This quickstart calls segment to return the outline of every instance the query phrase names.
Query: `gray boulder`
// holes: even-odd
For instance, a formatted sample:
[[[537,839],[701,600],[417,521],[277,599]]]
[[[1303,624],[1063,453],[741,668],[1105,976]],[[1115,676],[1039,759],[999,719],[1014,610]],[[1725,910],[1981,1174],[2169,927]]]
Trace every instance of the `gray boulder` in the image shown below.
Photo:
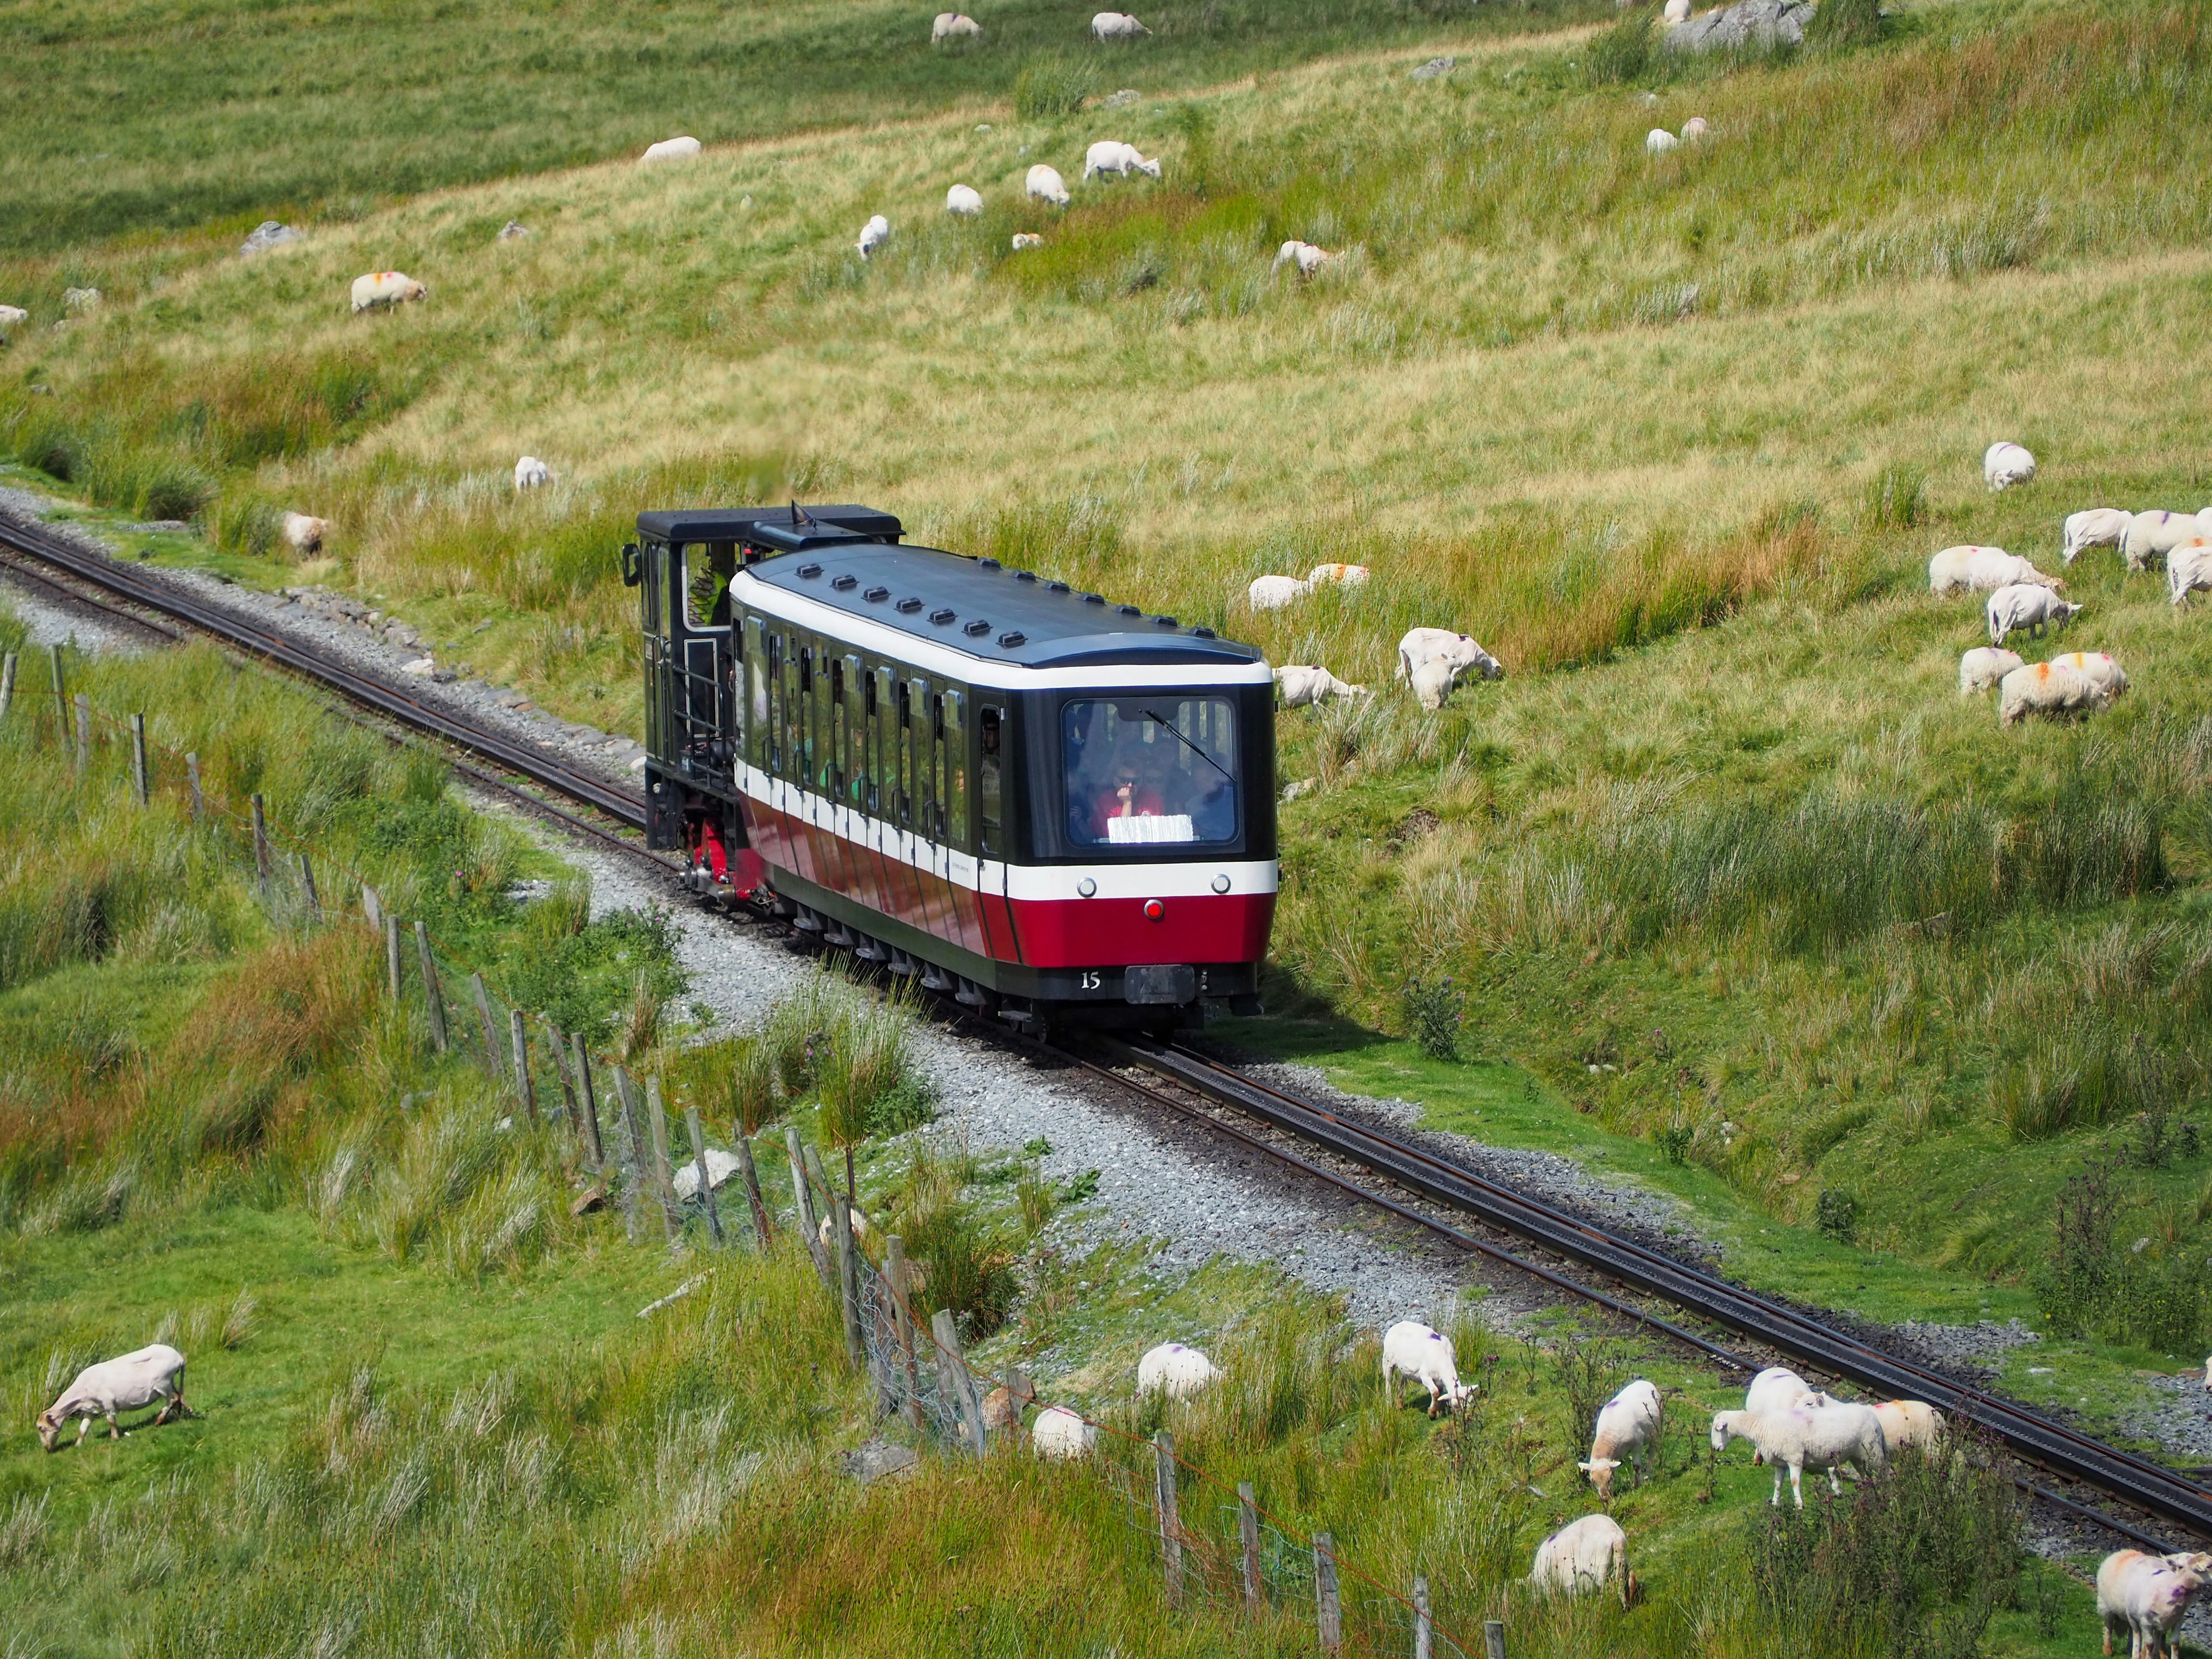
[[[1814,0],[1741,0],[1670,27],[1662,38],[1668,50],[1703,52],[1780,43],[1794,46],[1802,43],[1806,26],[1816,8]]]
[[[1411,71],[1408,77],[1418,82],[1438,79],[1450,73],[1455,67],[1455,57],[1445,56],[1432,58]]]
[[[264,222],[248,235],[240,250],[240,257],[249,257],[302,239],[303,233],[274,220]]]

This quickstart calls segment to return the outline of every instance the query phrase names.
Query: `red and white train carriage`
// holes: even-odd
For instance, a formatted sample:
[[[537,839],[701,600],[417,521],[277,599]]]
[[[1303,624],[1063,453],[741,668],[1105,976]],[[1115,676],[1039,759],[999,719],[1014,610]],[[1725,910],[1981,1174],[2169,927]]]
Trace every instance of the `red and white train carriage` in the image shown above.
[[[642,589],[647,702],[648,841],[689,852],[695,885],[771,903],[803,929],[1018,1024],[1164,1024],[1194,1020],[1207,998],[1253,1012],[1277,889],[1271,670],[1255,650],[996,562],[901,544],[898,520],[862,507],[641,514],[624,574]]]

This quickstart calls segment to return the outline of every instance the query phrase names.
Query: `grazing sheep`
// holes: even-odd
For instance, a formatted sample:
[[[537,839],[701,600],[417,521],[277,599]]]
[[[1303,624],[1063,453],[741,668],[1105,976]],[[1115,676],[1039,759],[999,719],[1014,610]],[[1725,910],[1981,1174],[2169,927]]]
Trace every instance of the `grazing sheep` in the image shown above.
[[[981,39],[983,32],[980,25],[972,18],[959,13],[938,14],[932,27],[932,44],[937,45],[953,39]]]
[[[2196,1558],[2186,1555],[2157,1556],[2130,1549],[2112,1553],[2101,1563],[2096,1577],[2097,1609],[2104,1630],[2103,1653],[2112,1655],[2114,1631],[2124,1631],[2129,1638],[2131,1659],[2156,1659],[2172,1651],[2172,1635],[2192,1601],[2206,1586],[2207,1579]]]
[[[1043,238],[1039,234],[1026,233],[1016,233],[1012,239],[1012,248],[1014,252],[1040,248],[1043,246]]]
[[[1439,659],[1451,663],[1457,670],[1477,668],[1484,679],[1493,680],[1504,678],[1504,667],[1470,636],[1437,628],[1415,628],[1402,636],[1399,643],[1397,679],[1410,680],[1415,669],[1423,660]]]
[[[1137,1391],[1139,1396],[1154,1392],[1161,1392],[1170,1400],[1185,1400],[1224,1376],[1202,1352],[1175,1341],[1154,1347],[1141,1358],[1137,1372]]]
[[[1131,41],[1152,33],[1133,15],[1105,11],[1094,15],[1091,26],[1094,38],[1099,41]]]
[[[2069,566],[2082,551],[2093,546],[2122,546],[2133,515],[2124,510],[2110,508],[2093,508],[2070,514],[2064,521],[2062,552],[2063,562]]]
[[[2059,655],[2051,659],[2052,663],[2083,674],[2103,692],[2107,705],[2128,689],[2128,678],[2114,657],[2104,653],[2075,652]]]
[[[1638,1485],[1646,1476],[1645,1463],[1660,1431],[1664,1404],[1654,1383],[1638,1378],[1626,1387],[1602,1407],[1597,1418],[1589,1458],[1577,1466],[1589,1476],[1600,1498],[1609,1502],[1613,1472],[1625,1462],[1629,1462]]]
[[[866,1242],[872,1230],[866,1217],[856,1209],[848,1206],[848,1218],[851,1234],[856,1243]],[[823,1215],[817,1223],[817,1235],[823,1249],[833,1249],[835,1243],[834,1217]]]
[[[1347,684],[1336,678],[1324,667],[1292,665],[1277,668],[1274,674],[1284,708],[1318,705],[1331,698],[1351,698],[1368,695],[1368,687]]]
[[[30,313],[24,308],[10,305],[0,305],[0,337],[3,337],[9,330],[27,321]]]
[[[1692,117],[1685,123],[1681,131],[1681,137],[1684,143],[1696,143],[1704,140],[1710,133],[1710,125],[1704,117]],[[1684,11],[1686,17],[1687,7],[1685,0]]]
[[[2172,548],[2167,555],[2167,573],[2171,601],[2175,607],[2184,605],[2191,590],[2212,591],[2212,543],[2199,536]]]
[[[183,1395],[185,1356],[173,1347],[156,1343],[120,1357],[96,1364],[82,1370],[60,1396],[36,1418],[36,1428],[44,1450],[55,1450],[62,1427],[70,1418],[82,1419],[76,1443],[81,1447],[94,1418],[105,1418],[112,1440],[123,1437],[116,1419],[118,1412],[137,1409],[161,1399],[165,1403],[153,1422],[160,1425],[187,1410]]]
[[[1311,583],[1292,577],[1268,574],[1255,579],[1248,586],[1248,603],[1255,611],[1282,609],[1309,595],[1311,591]]]
[[[1096,1445],[1097,1427],[1084,1419],[1079,1414],[1064,1407],[1054,1406],[1045,1408],[1034,1421],[1031,1430],[1034,1455],[1045,1461],[1073,1461],[1089,1457]]]
[[[282,514],[281,532],[283,541],[296,552],[304,554],[319,550],[327,530],[326,520],[290,510]]]
[[[1644,142],[1647,153],[1655,156],[1674,151],[1680,143],[1675,135],[1663,129],[1654,128],[1649,131]]]
[[[518,493],[547,485],[552,482],[553,475],[549,466],[538,458],[525,454],[518,459],[514,470],[514,487]]]
[[[1117,141],[1097,141],[1087,147],[1083,181],[1109,173],[1125,179],[1133,171],[1158,179],[1162,174],[1161,162],[1144,158],[1135,146]]]
[[[1474,1393],[1474,1387],[1459,1382],[1453,1346],[1449,1338],[1419,1321],[1402,1321],[1389,1327],[1383,1338],[1381,1364],[1382,1383],[1391,1393],[1394,1408],[1402,1407],[1403,1380],[1410,1377],[1431,1395],[1427,1414],[1433,1419],[1440,1406],[1448,1412],[1455,1410]]]
[[[1461,672],[1456,665],[1440,659],[1430,659],[1419,664],[1408,678],[1410,686],[1420,708],[1431,711],[1440,710],[1455,689]]]
[[[869,259],[873,250],[887,241],[890,234],[890,225],[882,214],[871,216],[863,228],[855,246],[863,261]]]
[[[2108,700],[2102,690],[2084,673],[2060,665],[2045,663],[2026,665],[2006,675],[1999,685],[2000,726],[2008,726],[2032,714],[2051,716],[2069,713],[2094,713],[2105,707]]]
[[[2009,441],[2000,441],[1990,446],[1984,455],[1984,477],[1990,491],[2000,491],[2033,479],[2036,471],[2036,459],[2023,447]]]
[[[374,307],[387,307],[425,299],[428,287],[398,271],[382,271],[359,276],[351,285],[351,311],[356,314]]]
[[[1929,589],[1932,593],[1990,592],[2017,583],[2031,583],[2057,589],[2063,583],[2037,570],[2029,560],[2008,554],[2000,548],[1967,544],[1945,549],[1932,557],[1929,565]]]
[[[1758,1373],[1746,1390],[1744,1410],[1761,1415],[1796,1408],[1815,1408],[1841,1403],[1832,1397],[1814,1389],[1797,1373],[1784,1367],[1771,1367]],[[1753,1465],[1764,1463],[1764,1455],[1754,1448]]]
[[[1371,577],[1371,569],[1363,565],[1338,562],[1329,562],[1316,566],[1310,572],[1306,580],[1312,586],[1333,585],[1352,587],[1364,586]]]
[[[1692,8],[1691,0],[1667,0],[1662,13],[1664,21],[1670,26],[1687,21],[1691,16]]]
[[[1567,1525],[1539,1545],[1528,1581],[1536,1589],[1572,1595],[1602,1588],[1609,1576],[1617,1583],[1624,1607],[1632,1607],[1641,1597],[1641,1588],[1627,1562],[1626,1533],[1610,1516],[1601,1514],[1584,1516]]]
[[[1961,696],[1985,691],[1997,685],[2008,673],[2023,665],[2024,660],[2018,653],[1996,647],[1973,647],[1963,653],[1959,664],[1959,688]]]
[[[979,215],[983,210],[983,201],[979,192],[964,184],[957,184],[948,189],[945,204],[947,214],[967,216]]]
[[[640,165],[690,159],[698,155],[702,150],[702,144],[695,137],[681,136],[649,144],[639,159]]]
[[[2048,586],[2023,582],[2001,587],[1990,595],[1985,609],[1990,644],[2002,645],[2011,631],[2026,629],[2032,638],[2041,638],[2047,627],[2063,627],[2081,611],[2082,606],[2063,600]]]
[[[981,1401],[981,1413],[986,1432],[1000,1432],[1019,1428],[1024,1410],[1036,1401],[1035,1390],[1026,1376],[1018,1370],[1006,1384],[992,1389]]]
[[[1028,197],[1066,207],[1072,198],[1060,173],[1051,166],[1040,163],[1030,167],[1025,177],[1025,190]]]
[[[2167,555],[2172,549],[2199,536],[2203,528],[2196,515],[2159,509],[2133,514],[2120,545],[2127,568],[2143,571]]]
[[[1886,1449],[1893,1453],[1907,1445],[1932,1452],[1940,1443],[1948,1426],[1943,1414],[1933,1407],[1916,1400],[1875,1404],[1872,1408],[1881,1425]]]
[[[1807,1467],[1827,1469],[1834,1494],[1842,1494],[1837,1467],[1848,1462],[1863,1476],[1878,1474],[1884,1465],[1886,1448],[1880,1420],[1870,1407],[1855,1404],[1838,1404],[1817,1408],[1796,1408],[1771,1414],[1727,1410],[1714,1415],[1710,1438],[1713,1451],[1723,1451],[1732,1438],[1748,1439],[1775,1470],[1772,1504],[1778,1507],[1784,1470],[1787,1470],[1796,1508],[1802,1509],[1802,1474]]]
[[[1316,246],[1292,239],[1281,245],[1274,263],[1278,269],[1287,264],[1295,264],[1301,276],[1310,278],[1338,257]]]

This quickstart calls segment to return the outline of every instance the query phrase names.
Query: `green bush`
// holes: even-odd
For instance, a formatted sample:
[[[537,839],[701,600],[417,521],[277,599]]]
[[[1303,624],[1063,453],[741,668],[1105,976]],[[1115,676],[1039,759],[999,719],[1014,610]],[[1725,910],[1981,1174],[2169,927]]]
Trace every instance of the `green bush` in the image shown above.
[[[1894,464],[1886,466],[1867,489],[1864,503],[1864,518],[1869,527],[1877,531],[1897,531],[1914,528],[1926,522],[1929,516],[1925,469],[1912,465]]]
[[[1422,1052],[1435,1060],[1457,1060],[1465,996],[1449,976],[1432,983],[1416,981],[1406,989],[1405,1000],[1410,1035]]]
[[[1055,54],[1030,58],[1015,78],[1012,97],[1016,117],[1024,120],[1054,120],[1076,114],[1096,89],[1096,75],[1089,64]]]
[[[1632,9],[1619,21],[1590,40],[1582,64],[1586,84],[1595,87],[1634,82],[1650,66],[1654,52],[1653,13],[1639,8]]]
[[[1886,33],[1879,0],[1821,0],[1805,32],[1808,44],[1833,50],[1847,50],[1878,43]]]

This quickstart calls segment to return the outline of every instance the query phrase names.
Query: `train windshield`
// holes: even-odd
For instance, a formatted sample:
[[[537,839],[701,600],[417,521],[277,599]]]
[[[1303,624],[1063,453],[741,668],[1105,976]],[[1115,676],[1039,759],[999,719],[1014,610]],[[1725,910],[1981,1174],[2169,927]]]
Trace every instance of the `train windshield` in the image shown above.
[[[1114,848],[1229,842],[1239,834],[1239,793],[1233,706],[1224,697],[1119,697],[1072,700],[1061,711],[1066,828],[1071,842],[1079,847]]]

